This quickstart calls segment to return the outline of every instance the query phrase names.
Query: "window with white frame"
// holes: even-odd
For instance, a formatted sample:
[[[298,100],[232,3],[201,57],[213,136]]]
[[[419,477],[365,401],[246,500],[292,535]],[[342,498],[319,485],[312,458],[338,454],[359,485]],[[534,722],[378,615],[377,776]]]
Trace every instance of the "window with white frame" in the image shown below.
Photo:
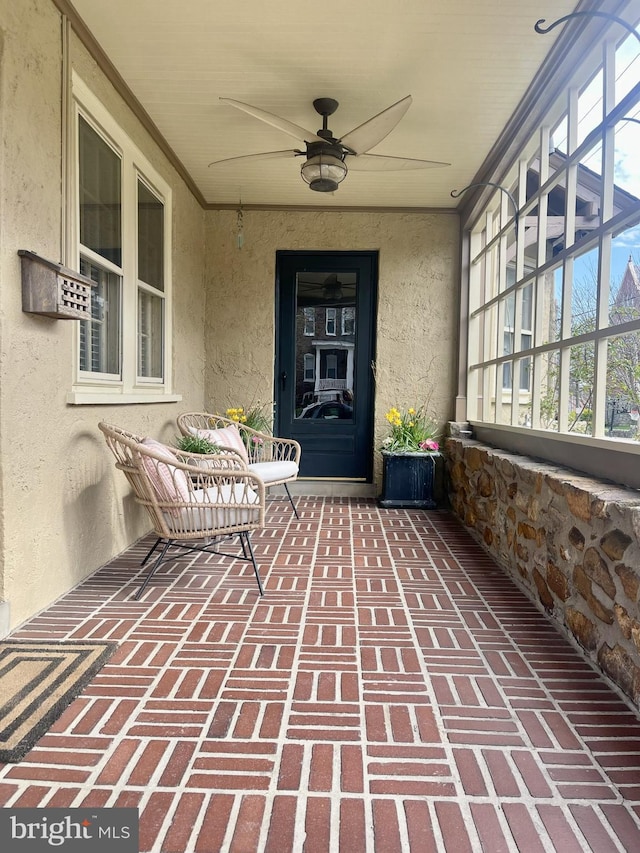
[[[336,379],[338,374],[338,364],[337,355],[334,353],[330,353],[326,355],[325,366],[326,374],[325,378],[330,379]]]
[[[73,190],[70,197],[77,199],[69,220],[76,225],[69,252],[77,257],[78,269],[96,283],[92,291],[91,320],[79,322],[77,368],[77,378],[69,402],[97,402],[117,399],[126,402],[140,402],[170,392],[170,312],[168,308],[170,272],[170,189],[83,83],[74,75],[73,85],[74,105],[70,150],[76,155],[72,158]]]
[[[305,307],[303,310],[303,317],[304,321],[303,328],[303,334],[306,336],[311,336],[315,335],[315,307]]]
[[[596,58],[583,67],[541,121],[540,125],[501,184],[518,204],[517,222],[509,194],[496,189],[470,232],[468,417],[474,423],[544,431],[582,438],[640,442],[640,433],[633,415],[640,403],[640,82],[640,45],[637,39],[613,23]]]
[[[315,382],[315,370],[316,358],[314,354],[308,353],[304,355],[304,382]]]
[[[326,309],[326,313],[325,330],[326,334],[332,336],[336,335],[336,322],[337,308],[330,307]]]
[[[350,336],[355,334],[355,307],[351,306],[341,308],[341,320],[342,324],[341,333],[346,336]]]

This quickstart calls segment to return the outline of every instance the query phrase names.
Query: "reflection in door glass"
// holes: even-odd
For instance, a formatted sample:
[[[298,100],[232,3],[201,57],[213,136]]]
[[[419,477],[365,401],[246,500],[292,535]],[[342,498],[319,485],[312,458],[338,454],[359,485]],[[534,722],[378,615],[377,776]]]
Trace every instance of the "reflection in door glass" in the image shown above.
[[[295,418],[337,420],[353,420],[355,331],[356,325],[356,273],[313,273],[303,272],[296,275],[296,346],[295,369]]]

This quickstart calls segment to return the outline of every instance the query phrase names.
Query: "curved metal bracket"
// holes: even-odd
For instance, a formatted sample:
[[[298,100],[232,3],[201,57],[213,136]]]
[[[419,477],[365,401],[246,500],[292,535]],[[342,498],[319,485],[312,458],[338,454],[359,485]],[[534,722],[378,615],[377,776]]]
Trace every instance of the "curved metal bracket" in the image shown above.
[[[512,193],[504,187],[495,183],[489,182],[481,182],[477,183],[473,183],[460,190],[452,190],[450,194],[452,198],[458,198],[468,190],[472,188],[487,186],[493,187],[502,191],[510,200],[514,210],[514,221],[516,236],[517,237],[519,221],[519,213],[518,206]]]
[[[615,22],[621,25],[636,37],[640,43],[640,33],[626,21],[610,13],[592,10],[593,11],[579,11],[568,14],[556,20],[545,28],[541,27],[547,19],[539,19],[534,26],[534,30],[540,34],[546,34],[561,24],[573,18],[594,16],[604,18]]]

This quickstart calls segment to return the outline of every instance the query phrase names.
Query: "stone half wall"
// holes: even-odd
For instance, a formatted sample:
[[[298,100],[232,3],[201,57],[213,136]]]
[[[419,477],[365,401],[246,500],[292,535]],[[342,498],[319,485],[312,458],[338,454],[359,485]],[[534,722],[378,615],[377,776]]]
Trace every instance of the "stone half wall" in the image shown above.
[[[591,661],[630,698],[636,707],[640,707],[640,615],[638,603],[640,584],[640,493],[506,451],[501,451],[465,438],[451,437],[446,442],[449,498],[453,512],[461,519],[473,535],[539,607],[543,608],[564,633],[577,642]]]

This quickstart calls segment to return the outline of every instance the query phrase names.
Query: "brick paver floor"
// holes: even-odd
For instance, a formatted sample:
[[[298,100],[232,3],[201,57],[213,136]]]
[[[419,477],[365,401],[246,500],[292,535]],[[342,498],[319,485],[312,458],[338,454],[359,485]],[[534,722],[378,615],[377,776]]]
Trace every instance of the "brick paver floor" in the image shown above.
[[[640,851],[640,726],[637,714],[608,686],[447,513],[383,509],[368,500],[298,498],[299,522],[284,499],[269,502],[267,527],[253,541],[267,592],[261,600],[249,565],[216,557],[184,555],[162,568],[139,603],[131,599],[142,575],[139,564],[152,539],[137,544],[13,634],[14,638],[108,638],[121,644],[113,658],[20,764],[0,765],[0,803],[4,806],[136,806],[140,813],[140,850],[167,853],[288,853],[474,851],[601,851]]]

